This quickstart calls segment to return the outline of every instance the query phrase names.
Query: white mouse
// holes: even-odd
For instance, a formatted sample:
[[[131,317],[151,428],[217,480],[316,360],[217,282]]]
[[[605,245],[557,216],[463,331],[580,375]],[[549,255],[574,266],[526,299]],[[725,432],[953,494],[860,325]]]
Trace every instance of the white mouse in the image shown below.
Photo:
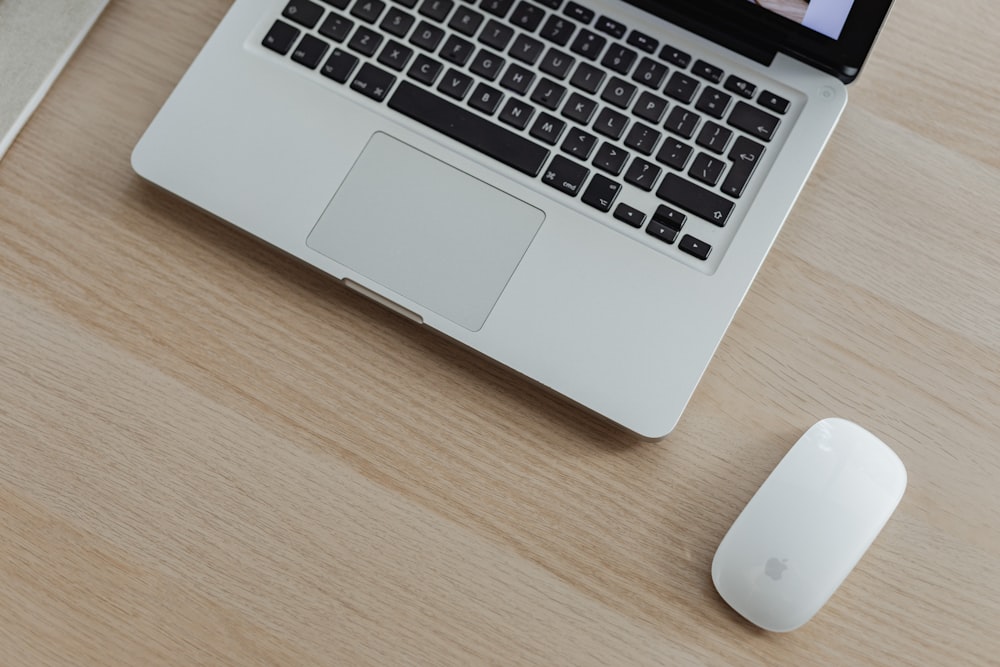
[[[906,469],[896,454],[877,437],[850,421],[832,418],[819,421],[800,438],[771,473],[730,528],[717,550],[712,565],[712,579],[721,597],[742,616],[759,627],[776,632],[787,632],[802,626],[818,612],[859,561],[898,505],[907,484]]]

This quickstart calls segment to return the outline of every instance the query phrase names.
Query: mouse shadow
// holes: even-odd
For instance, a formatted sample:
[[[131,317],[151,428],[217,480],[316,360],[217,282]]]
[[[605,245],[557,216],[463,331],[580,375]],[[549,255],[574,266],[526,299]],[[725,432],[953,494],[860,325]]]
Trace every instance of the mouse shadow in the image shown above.
[[[604,417],[539,384],[533,380],[434,330],[406,319],[343,286],[340,281],[309,264],[153,184],[136,177],[124,191],[136,204],[137,215],[131,222],[131,231],[146,236],[163,235],[145,226],[169,224],[173,229],[201,245],[214,248],[244,269],[276,282],[310,300],[321,301],[325,309],[349,309],[381,330],[403,338],[439,364],[446,365],[464,382],[481,386],[489,392],[517,402],[526,421],[546,422],[563,434],[550,442],[573,440],[579,446],[604,452],[629,451],[655,442],[627,430]]]

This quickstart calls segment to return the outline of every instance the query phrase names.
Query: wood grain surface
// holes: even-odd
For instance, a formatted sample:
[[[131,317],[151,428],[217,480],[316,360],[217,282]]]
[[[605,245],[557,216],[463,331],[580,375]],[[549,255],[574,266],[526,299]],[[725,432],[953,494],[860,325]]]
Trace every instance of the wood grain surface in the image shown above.
[[[1000,86],[996,74],[1000,12],[987,0],[900,0],[819,164],[676,431],[662,443],[644,443],[506,371],[334,284],[331,280],[138,179],[128,166],[131,148],[228,7],[226,0],[114,1],[0,166],[0,665],[610,665],[779,664],[987,665],[1000,660],[1000,451],[997,420],[1000,389]],[[714,591],[709,572],[713,551],[741,508],[798,436],[819,417],[855,419],[892,445],[909,468],[909,487],[896,514],[832,601],[805,627],[785,636],[758,631],[729,609]]]

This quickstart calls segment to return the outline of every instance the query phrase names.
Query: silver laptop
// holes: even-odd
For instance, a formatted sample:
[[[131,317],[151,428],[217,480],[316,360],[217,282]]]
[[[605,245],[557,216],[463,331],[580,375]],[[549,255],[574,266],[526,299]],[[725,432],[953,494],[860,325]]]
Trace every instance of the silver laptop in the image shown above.
[[[237,0],[133,151],[133,166],[141,176],[341,280],[345,285],[502,363],[641,436],[660,439],[674,428],[846,103],[846,84],[856,76],[889,9],[890,0],[452,0]]]
[[[4,155],[14,140],[107,4],[108,0],[0,0],[0,159]]]

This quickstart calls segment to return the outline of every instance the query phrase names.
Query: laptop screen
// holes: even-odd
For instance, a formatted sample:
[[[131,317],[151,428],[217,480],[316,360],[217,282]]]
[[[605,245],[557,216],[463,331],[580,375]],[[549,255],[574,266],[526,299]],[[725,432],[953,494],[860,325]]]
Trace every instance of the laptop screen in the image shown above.
[[[856,77],[870,50],[889,10],[893,0],[625,0],[630,3],[690,30],[750,58],[768,65],[777,53],[783,53],[836,76],[847,83]]]
[[[833,39],[838,39],[843,29],[855,0],[748,0],[753,4],[757,5]]]

